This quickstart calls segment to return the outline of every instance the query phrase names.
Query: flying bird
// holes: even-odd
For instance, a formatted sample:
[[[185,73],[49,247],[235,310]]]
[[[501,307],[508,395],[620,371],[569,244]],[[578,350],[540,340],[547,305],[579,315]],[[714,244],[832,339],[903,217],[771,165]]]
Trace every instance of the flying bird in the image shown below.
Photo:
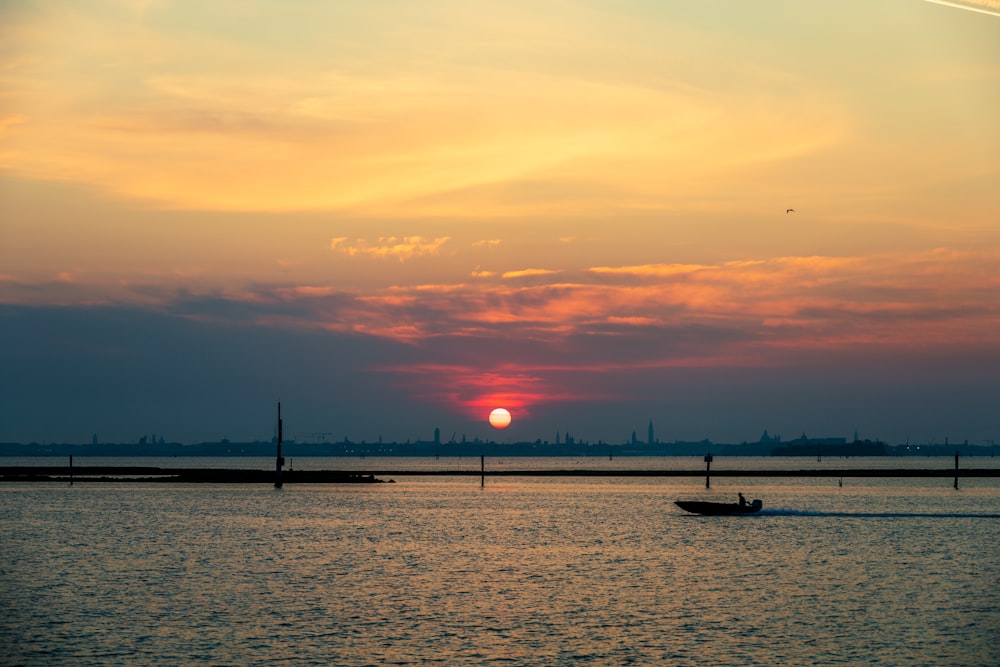
[[[786,214],[791,213],[796,211],[792,208],[788,208],[787,210],[786,208]]]

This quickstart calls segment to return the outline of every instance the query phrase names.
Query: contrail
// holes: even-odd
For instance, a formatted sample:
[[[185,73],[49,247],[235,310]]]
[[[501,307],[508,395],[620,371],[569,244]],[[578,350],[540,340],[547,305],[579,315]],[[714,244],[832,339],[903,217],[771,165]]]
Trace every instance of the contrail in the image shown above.
[[[1000,16],[1000,3],[995,0],[981,0],[975,3],[971,2],[967,3],[953,2],[945,0],[926,0],[927,2],[962,9],[994,16]]]

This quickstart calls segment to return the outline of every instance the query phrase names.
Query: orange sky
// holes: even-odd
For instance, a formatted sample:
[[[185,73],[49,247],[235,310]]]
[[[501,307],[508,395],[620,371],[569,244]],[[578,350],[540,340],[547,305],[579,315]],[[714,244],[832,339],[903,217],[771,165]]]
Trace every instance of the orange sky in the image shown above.
[[[75,412],[44,392],[30,393],[26,360],[67,359],[81,373],[95,340],[43,335],[42,314],[87,318],[114,312],[249,340],[271,334],[288,346],[307,335],[333,360],[357,344],[366,352],[335,366],[340,380],[392,389],[400,414],[310,397],[303,428],[407,438],[454,420],[471,432],[483,426],[490,404],[504,402],[516,416],[504,437],[547,437],[581,410],[592,416],[595,440],[641,428],[650,417],[675,425],[677,438],[751,439],[766,427],[791,431],[864,427],[887,438],[936,437],[968,429],[968,438],[993,439],[1000,423],[977,408],[984,396],[1000,398],[989,376],[1000,356],[1000,19],[997,2],[945,3],[905,0],[877,3],[416,2],[202,5],[161,0],[12,3],[0,11],[0,302],[13,326],[6,355],[2,439],[81,437],[120,416],[118,393],[91,391],[91,408],[54,426],[41,415]],[[832,368],[874,388],[866,404],[834,409],[839,421],[807,416],[837,397],[815,395],[811,411],[776,398],[727,407],[741,417],[721,426],[705,403],[745,385],[747,373],[793,373],[798,383]],[[872,360],[889,358],[910,392],[922,376],[929,404],[941,386],[968,386],[969,399],[911,429],[884,368],[875,378]],[[120,342],[100,347],[110,364],[186,362],[169,340],[121,357]],[[124,437],[157,417],[164,395],[134,396],[136,422],[120,426]],[[192,426],[183,438],[209,437],[225,427],[225,413]],[[678,385],[705,387],[698,412],[678,399]],[[90,378],[107,388],[130,375],[110,371]],[[300,369],[282,381],[306,388],[313,369]],[[246,345],[249,360],[266,353]]]

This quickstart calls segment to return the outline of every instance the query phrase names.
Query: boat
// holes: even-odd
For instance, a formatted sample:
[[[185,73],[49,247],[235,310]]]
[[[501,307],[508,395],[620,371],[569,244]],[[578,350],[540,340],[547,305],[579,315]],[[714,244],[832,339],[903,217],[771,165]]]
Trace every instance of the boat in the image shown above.
[[[738,503],[726,503],[703,501],[675,501],[675,505],[688,512],[703,515],[719,515],[752,514],[760,511],[762,507],[762,500],[756,499],[747,505],[741,505]]]

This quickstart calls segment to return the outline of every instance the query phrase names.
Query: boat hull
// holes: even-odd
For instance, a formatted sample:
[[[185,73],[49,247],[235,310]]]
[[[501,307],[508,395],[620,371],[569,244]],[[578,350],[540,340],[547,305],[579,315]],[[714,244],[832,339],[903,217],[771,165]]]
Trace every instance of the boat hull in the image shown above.
[[[751,504],[742,506],[737,503],[725,503],[702,501],[674,501],[677,506],[686,511],[694,514],[716,516],[742,514],[750,514],[758,512],[762,507],[762,501],[758,500],[754,500]]]

